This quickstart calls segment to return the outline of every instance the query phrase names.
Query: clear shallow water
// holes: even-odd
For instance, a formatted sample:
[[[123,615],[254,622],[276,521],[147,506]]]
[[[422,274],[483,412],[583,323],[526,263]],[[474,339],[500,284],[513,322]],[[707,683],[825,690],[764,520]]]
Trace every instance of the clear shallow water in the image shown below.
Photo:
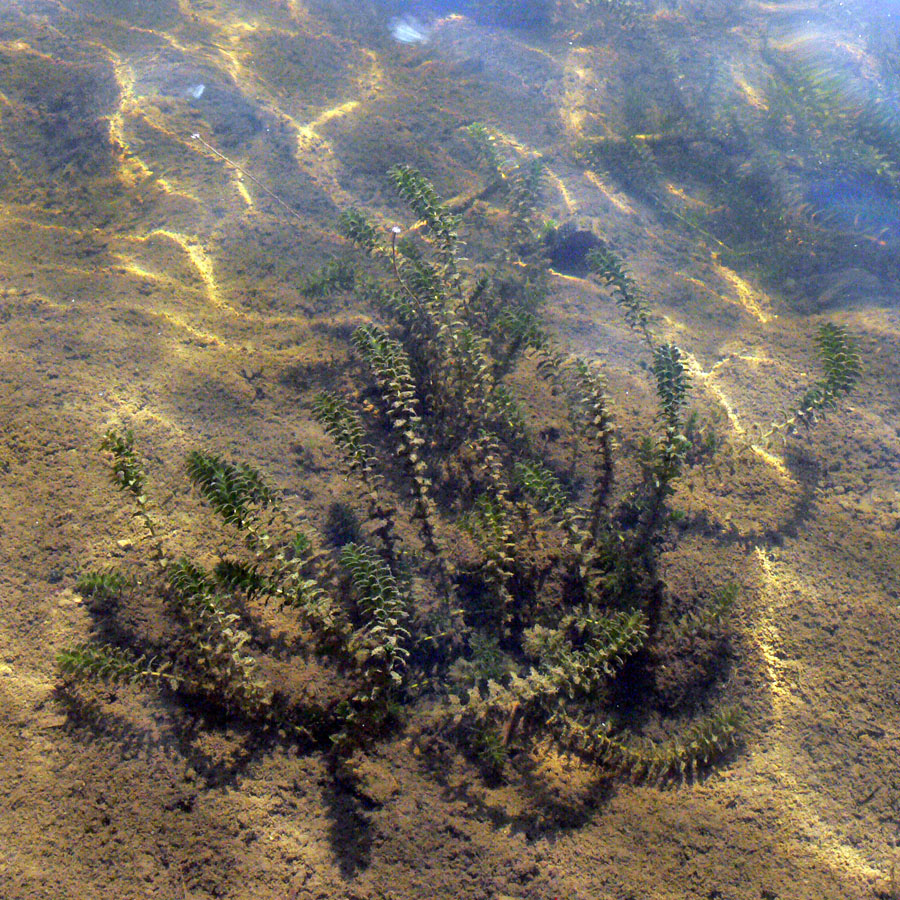
[[[406,16],[389,20],[389,27],[392,37],[399,42],[407,44],[425,43],[429,40],[430,28],[423,21],[411,16]]]
[[[3,180],[4,540],[3,674],[14,722],[0,737],[23,786],[0,825],[24,849],[11,867],[14,896],[170,895],[283,897],[286,885],[322,896],[460,896],[590,896],[867,897],[887,887],[895,844],[897,521],[896,43],[889,5],[662,3],[634,22],[626,5],[573,3],[541,26],[498,15],[496,4],[194,4],[5,4],[0,75]],[[256,750],[227,730],[182,728],[182,703],[124,691],[90,721],[55,706],[53,652],[122,625],[144,640],[152,606],[123,609],[118,620],[71,591],[83,566],[134,560],[143,549],[95,451],[105,427],[133,426],[147,452],[159,500],[186,496],[181,457],[198,444],[259,465],[339,543],[356,532],[336,501],[365,512],[308,409],[315,390],[357,384],[348,335],[374,313],[349,290],[322,288],[321,273],[333,261],[357,260],[334,224],[343,209],[361,207],[385,237],[417,227],[385,173],[398,162],[418,166],[463,215],[466,265],[485,265],[506,246],[497,236],[505,214],[467,135],[472,121],[490,128],[505,173],[540,155],[548,168],[535,227],[571,226],[620,252],[668,338],[689,351],[696,403],[727,437],[769,420],[820,375],[812,335],[826,317],[860,336],[867,373],[846,407],[797,443],[725,476],[698,471],[678,499],[688,517],[667,571],[677,601],[720,570],[744,585],[725,678],[653,685],[655,704],[630,709],[645,734],[662,739],[706,704],[737,699],[750,719],[744,745],[705,781],[663,791],[608,782],[550,756],[520,757],[503,783],[486,783],[465,755],[441,757],[435,774],[393,734],[364,762],[358,795],[342,792],[312,757]],[[625,438],[655,418],[647,351],[628,329],[611,295],[562,252],[544,314],[566,349],[603,362]],[[558,399],[546,400],[533,424],[563,472],[569,454],[554,450],[568,427]],[[176,516],[179,546],[199,546],[186,510]],[[527,397],[539,381],[523,374],[512,385]],[[406,42],[390,29],[405,15],[409,28]]]

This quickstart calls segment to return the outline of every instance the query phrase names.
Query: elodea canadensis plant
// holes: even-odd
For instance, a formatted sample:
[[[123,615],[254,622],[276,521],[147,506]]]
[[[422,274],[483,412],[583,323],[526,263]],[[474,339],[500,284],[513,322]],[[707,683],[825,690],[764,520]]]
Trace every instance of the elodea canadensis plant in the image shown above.
[[[688,776],[716,762],[739,738],[744,714],[709,688],[666,716],[653,696],[653,671],[685,657],[709,672],[721,666],[738,587],[726,581],[685,603],[673,604],[660,563],[661,552],[675,537],[671,500],[693,456],[688,413],[692,383],[681,348],[656,336],[653,312],[619,256],[604,246],[591,252],[590,264],[644,344],[657,407],[637,445],[620,432],[601,365],[567,352],[541,324],[540,306],[548,290],[548,272],[534,215],[543,173],[539,158],[504,164],[486,127],[475,125],[469,131],[489,178],[483,194],[504,210],[495,216],[499,249],[470,262],[460,257],[462,219],[421,173],[405,165],[392,168],[389,178],[417,224],[406,231],[381,229],[357,209],[344,212],[339,228],[369,261],[341,282],[368,301],[373,319],[351,335],[361,380],[354,396],[324,391],[312,403],[313,416],[334,444],[334,461],[347,475],[361,520],[353,541],[333,548],[259,470],[202,449],[189,454],[184,475],[222,525],[216,547],[188,559],[170,551],[165,523],[169,510],[150,499],[151,478],[130,432],[110,431],[103,441],[115,485],[132,498],[152,549],[140,571],[85,573],[79,589],[102,598],[105,610],[128,594],[163,610],[170,627],[163,639],[135,631],[115,644],[92,641],[58,655],[64,681],[135,682],[345,755],[400,726],[452,737],[494,776],[502,775],[511,751],[546,741],[603,769],[650,782]],[[764,438],[808,426],[852,388],[859,375],[859,355],[845,330],[827,324],[818,338],[825,375]],[[298,638],[295,657],[274,659],[262,623],[275,618]],[[565,408],[563,427],[552,443],[533,424],[547,401]],[[292,665],[316,668],[319,693],[304,692],[283,670]],[[642,732],[642,709],[656,709],[653,739]]]

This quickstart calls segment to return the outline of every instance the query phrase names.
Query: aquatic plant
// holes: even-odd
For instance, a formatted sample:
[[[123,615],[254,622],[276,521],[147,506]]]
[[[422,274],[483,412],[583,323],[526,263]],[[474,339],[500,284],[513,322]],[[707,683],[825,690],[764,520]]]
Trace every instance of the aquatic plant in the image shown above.
[[[650,310],[638,287],[625,267],[624,261],[610,247],[604,246],[590,250],[587,256],[588,264],[592,272],[597,275],[604,284],[612,288],[614,298],[623,310],[626,322],[633,328],[639,330],[648,344],[652,347],[653,339],[649,331],[650,319]]]
[[[145,490],[145,475],[142,464],[135,451],[133,432],[129,430],[122,434],[109,429],[101,443],[101,449],[109,452],[112,458],[111,479],[117,487],[132,494],[136,505],[135,516],[141,519],[150,534],[155,535],[155,526],[147,510],[147,498]]]
[[[88,571],[81,574],[76,581],[75,588],[82,596],[101,602],[110,600],[118,596],[129,585],[129,578],[123,573],[116,570],[107,570],[105,571]]]
[[[323,298],[335,293],[352,289],[355,278],[355,267],[346,259],[339,258],[330,260],[315,272],[306,276],[301,283],[301,293],[308,298]]]
[[[650,307],[619,256],[604,246],[590,262],[647,348],[658,410],[635,445],[616,428],[604,373],[596,363],[566,352],[542,325],[529,292],[542,247],[535,210],[540,182],[537,167],[499,166],[490,133],[482,126],[469,130],[480,145],[489,180],[505,182],[498,193],[514,244],[504,253],[470,267],[458,255],[461,221],[420,172],[404,165],[393,168],[389,178],[420,224],[417,235],[387,241],[361,211],[346,211],[339,226],[381,274],[353,280],[379,320],[356,328],[351,343],[364,378],[352,396],[322,391],[313,402],[314,415],[365,506],[353,540],[331,550],[256,468],[203,450],[189,453],[185,475],[221,523],[219,540],[197,558],[219,557],[212,569],[162,550],[161,525],[147,528],[155,565],[129,584],[150,604],[160,601],[174,636],[161,641],[136,633],[140,655],[121,644],[88,643],[59,654],[59,669],[68,684],[92,680],[136,683],[174,692],[226,715],[331,745],[338,757],[365,746],[393,725],[400,708],[423,737],[450,734],[495,778],[505,770],[510,751],[551,738],[563,749],[613,772],[648,781],[684,777],[712,764],[738,741],[743,713],[710,691],[655,726],[656,740],[641,732],[655,703],[652,673],[677,654],[705,644],[695,661],[701,668],[721,664],[707,648],[725,643],[725,623],[739,592],[710,573],[706,591],[673,605],[661,571],[660,555],[671,534],[671,500],[690,458],[688,407],[691,385],[681,348],[656,338]],[[823,326],[818,339],[826,375],[805,393],[782,434],[833,406],[859,378],[859,356],[843,328]],[[273,615],[294,631],[329,687],[325,697],[293,693],[274,679],[259,624]],[[110,430],[103,441],[115,482],[147,523],[147,475],[131,434]],[[529,425],[542,393],[566,409],[562,438],[572,450],[567,465]],[[121,589],[120,578],[99,574],[78,584],[94,593]],[[518,393],[522,381],[532,381],[532,392]]]
[[[758,429],[760,442],[767,446],[778,436],[783,442],[802,427],[808,429],[825,416],[826,412],[836,407],[839,399],[853,389],[861,374],[861,355],[855,342],[845,327],[831,323],[823,323],[819,327],[816,337],[819,359],[825,374],[805,391],[792,409],[785,411],[783,417],[773,422],[766,430]]]
[[[599,21],[593,22],[593,31],[603,25],[613,25],[618,27],[629,28],[633,27],[647,15],[647,4],[638,0],[587,0],[584,4]]]
[[[844,261],[849,240],[853,242],[855,259],[890,270],[894,264],[900,230],[900,121],[897,116],[893,73],[877,80],[861,74],[834,52],[798,48],[776,50],[764,42],[760,54],[761,71],[752,84],[736,77],[711,54],[688,63],[661,29],[647,28],[640,33],[649,62],[642,78],[623,86],[623,100],[617,116],[605,119],[602,132],[579,135],[572,148],[581,165],[605,175],[627,192],[693,232],[728,264],[753,268],[782,290],[785,279],[827,270]]]

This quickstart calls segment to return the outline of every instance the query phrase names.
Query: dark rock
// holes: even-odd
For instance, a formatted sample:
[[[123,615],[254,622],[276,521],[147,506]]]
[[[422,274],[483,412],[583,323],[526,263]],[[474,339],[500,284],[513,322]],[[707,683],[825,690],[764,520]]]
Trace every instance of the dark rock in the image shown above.
[[[558,228],[550,231],[545,238],[551,262],[556,269],[571,274],[582,275],[588,272],[587,255],[590,250],[604,246],[603,241],[590,230],[580,229],[572,223],[566,223]]]

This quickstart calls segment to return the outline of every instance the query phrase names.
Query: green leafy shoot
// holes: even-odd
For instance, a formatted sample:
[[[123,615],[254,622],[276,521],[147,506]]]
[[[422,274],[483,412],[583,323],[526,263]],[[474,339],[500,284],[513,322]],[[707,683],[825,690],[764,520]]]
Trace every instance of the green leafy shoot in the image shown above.
[[[256,508],[267,506],[275,500],[276,495],[273,489],[267,485],[258,471],[246,463],[232,464],[216,454],[200,451],[191,451],[187,461],[187,473],[190,479],[199,489],[202,495],[226,522],[243,529],[253,516]]]
[[[93,680],[110,684],[129,683],[163,683],[176,690],[181,679],[172,671],[171,663],[167,662],[156,665],[156,658],[135,657],[120,648],[109,645],[87,643],[73,649],[61,651],[57,657],[58,668],[65,677],[72,680]]]
[[[134,515],[142,520],[151,536],[155,536],[156,528],[147,511],[148,502],[145,487],[145,474],[142,461],[138,455],[134,445],[134,434],[129,428],[123,435],[113,429],[108,429],[99,447],[112,455],[112,469],[111,478],[116,487],[133,495],[137,508]]]
[[[120,595],[131,583],[132,579],[122,572],[113,570],[105,571],[90,571],[82,573],[77,579],[75,588],[82,596],[99,601],[111,600]]]
[[[861,356],[856,342],[844,326],[824,322],[819,327],[816,339],[820,361],[825,375],[806,390],[793,410],[786,411],[783,418],[773,423],[761,436],[760,443],[767,447],[776,435],[784,441],[802,426],[808,429],[815,425],[827,411],[835,408],[842,397],[851,392],[857,383],[861,374]]]

